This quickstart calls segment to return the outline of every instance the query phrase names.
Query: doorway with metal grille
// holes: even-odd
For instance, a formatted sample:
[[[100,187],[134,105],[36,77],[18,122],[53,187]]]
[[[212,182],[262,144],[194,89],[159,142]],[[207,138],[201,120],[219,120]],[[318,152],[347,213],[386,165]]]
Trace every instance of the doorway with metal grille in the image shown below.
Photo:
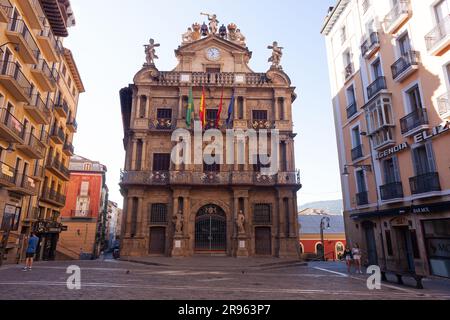
[[[215,205],[208,205],[201,208],[197,214],[195,228],[195,251],[198,253],[225,253],[227,249],[226,220],[225,212],[219,207]]]

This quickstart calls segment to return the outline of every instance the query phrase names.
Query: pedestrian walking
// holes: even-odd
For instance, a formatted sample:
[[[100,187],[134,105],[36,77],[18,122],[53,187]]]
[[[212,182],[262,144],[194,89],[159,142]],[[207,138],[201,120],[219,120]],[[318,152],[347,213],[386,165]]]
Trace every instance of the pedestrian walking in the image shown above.
[[[352,249],[353,259],[355,263],[356,267],[356,272],[362,274],[363,274],[362,269],[362,265],[361,260],[362,258],[360,246],[357,242]]]
[[[347,267],[348,274],[349,273],[351,273],[351,268],[353,260],[353,253],[349,246],[347,246],[342,256],[343,259],[345,259]]]
[[[26,265],[23,269],[23,271],[31,271],[32,269],[33,263],[35,256],[39,239],[34,232],[32,232],[29,239],[28,240],[28,244],[26,252]]]

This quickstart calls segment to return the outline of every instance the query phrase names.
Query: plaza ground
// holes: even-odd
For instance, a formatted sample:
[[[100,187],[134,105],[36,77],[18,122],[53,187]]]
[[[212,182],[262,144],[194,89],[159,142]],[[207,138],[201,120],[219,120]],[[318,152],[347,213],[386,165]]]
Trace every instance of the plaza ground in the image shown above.
[[[366,284],[368,275],[347,275],[345,266],[341,263],[331,263],[317,262],[306,264],[286,260],[272,259],[239,259],[215,257],[198,257],[186,259],[154,258],[134,262],[109,260],[99,261],[64,261],[36,263],[32,272],[21,272],[22,266],[8,265],[0,268],[0,300],[32,300],[37,299],[60,300],[101,300],[106,299],[135,300],[288,300],[309,300],[313,299],[336,300],[421,300],[425,299],[438,300],[450,300],[450,280],[436,278],[424,280],[425,290],[416,290],[412,281],[406,280],[406,286],[400,286],[394,283],[383,283],[381,290],[369,290]],[[81,268],[81,290],[68,290],[67,285],[67,266],[76,265]]]

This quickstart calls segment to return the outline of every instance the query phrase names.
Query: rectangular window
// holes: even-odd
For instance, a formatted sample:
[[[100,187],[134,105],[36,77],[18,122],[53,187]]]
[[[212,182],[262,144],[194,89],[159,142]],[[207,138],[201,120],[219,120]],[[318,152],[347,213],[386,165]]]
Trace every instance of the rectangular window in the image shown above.
[[[220,172],[220,164],[215,163],[213,164],[207,165],[209,164],[204,163],[203,170],[204,172],[208,173],[216,173]]]
[[[434,154],[433,152],[431,142],[421,146],[414,149],[412,153],[413,155],[413,160],[416,176],[424,175],[424,174],[437,172],[436,171],[434,158]]]
[[[378,78],[383,76],[382,67],[380,59],[378,59],[372,63],[373,80],[379,79]]]
[[[365,175],[363,170],[358,170],[356,173],[356,180],[359,194],[360,193],[367,192],[367,189],[365,179]]]
[[[355,148],[361,146],[362,143],[361,138],[360,130],[359,126],[356,126],[356,127],[352,129],[352,140],[353,148]]]
[[[80,190],[80,194],[79,195],[83,197],[89,196],[89,181],[83,181],[81,184]]]
[[[384,178],[385,184],[395,183],[397,182],[401,182],[400,174],[399,169],[398,160],[396,156],[393,157],[388,159],[387,159],[382,162],[382,166],[384,173]]]
[[[170,154],[154,154],[153,159],[153,171],[170,171]]]
[[[214,109],[207,109],[206,112],[206,120],[209,121],[216,121],[218,113],[218,110]]]
[[[405,56],[408,55],[411,50],[411,46],[409,36],[407,33],[403,35],[397,40],[400,51],[401,56]]]
[[[410,89],[406,92],[408,97],[408,101],[410,109],[410,112],[414,112],[414,111],[422,108],[422,103],[420,90],[418,85],[415,85],[414,87]]]
[[[268,114],[266,110],[253,110],[252,114],[253,116],[253,120],[260,121],[264,121],[268,120]]]
[[[154,225],[157,224],[167,224],[168,220],[167,218],[168,206],[167,204],[151,204],[150,209],[150,219],[149,223]]]
[[[160,119],[172,119],[172,109],[158,109],[157,112],[157,118]]]
[[[272,223],[271,218],[271,205],[269,204],[255,204],[254,207],[254,212],[253,216],[254,224],[257,225],[269,225]]]
[[[386,230],[385,233],[386,238],[387,250],[388,256],[393,256],[393,250],[392,239],[390,230]]]
[[[352,85],[346,89],[347,97],[348,106],[350,106],[356,103],[356,101],[355,90],[353,85]]]

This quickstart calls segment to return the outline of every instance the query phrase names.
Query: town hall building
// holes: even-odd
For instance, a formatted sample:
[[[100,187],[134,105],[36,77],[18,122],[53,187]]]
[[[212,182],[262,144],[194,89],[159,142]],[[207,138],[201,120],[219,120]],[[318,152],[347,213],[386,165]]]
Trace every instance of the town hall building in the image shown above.
[[[252,55],[246,45],[246,39],[234,23],[220,27],[216,15],[206,14],[210,25],[194,23],[182,37],[182,43],[175,52],[179,64],[171,71],[159,71],[156,65],[158,43],[152,39],[145,49],[147,60],[143,67],[135,76],[132,84],[120,91],[126,157],[121,179],[121,191],[124,197],[124,209],[122,225],[121,248],[122,257],[164,256],[183,257],[198,255],[221,255],[234,257],[267,256],[296,259],[300,255],[297,213],[297,193],[301,188],[299,172],[295,168],[294,137],[292,115],[292,105],[297,96],[289,78],[281,66],[282,48],[275,42],[268,47],[272,52],[267,72],[255,73],[248,65]],[[251,149],[255,147],[248,136],[234,137],[221,151],[224,155],[244,147],[246,162],[198,163],[193,161],[180,164],[173,161],[173,150],[177,143],[173,138],[177,130],[188,133],[194,141],[195,128],[199,123],[202,134],[211,129],[226,136],[226,132],[233,130],[268,133],[269,139],[276,135],[279,140],[275,146],[269,142],[269,153],[276,156],[277,173],[264,172],[267,165],[260,156],[249,162]],[[189,144],[193,158],[195,144]],[[201,146],[207,147],[205,137]],[[232,153],[236,161],[238,152]]]

